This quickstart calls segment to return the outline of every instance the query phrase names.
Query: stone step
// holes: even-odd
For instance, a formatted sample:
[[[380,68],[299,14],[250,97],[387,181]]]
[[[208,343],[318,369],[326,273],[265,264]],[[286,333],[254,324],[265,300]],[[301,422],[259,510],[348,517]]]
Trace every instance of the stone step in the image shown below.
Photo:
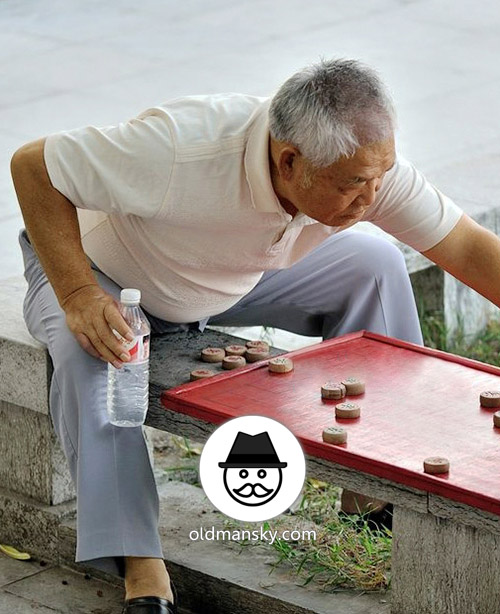
[[[99,613],[120,613],[123,600],[122,591],[109,583],[83,576],[84,574],[34,558],[24,561],[14,560],[0,553],[0,613],[5,614],[24,614],[36,612],[38,614],[70,614],[88,612]]]
[[[58,532],[61,522],[74,518],[76,514],[76,501],[74,500],[64,502],[57,505],[49,505],[34,499],[6,489],[0,486],[0,543],[6,544],[28,552],[33,556],[44,558],[52,562],[58,562]]]
[[[252,614],[263,611],[267,614],[369,614],[390,614],[390,593],[362,593],[358,591],[330,593],[322,592],[313,582],[303,587],[300,580],[282,568],[272,569],[269,553],[255,547],[242,548],[234,542],[191,540],[190,533],[201,528],[224,528],[224,516],[214,509],[200,488],[180,482],[165,481],[157,480],[160,499],[160,532],[167,564],[178,589],[180,603],[191,611],[206,614]],[[76,520],[63,522],[60,528],[60,564],[89,573],[111,583],[120,584],[120,579],[86,565],[73,563],[76,546]]]

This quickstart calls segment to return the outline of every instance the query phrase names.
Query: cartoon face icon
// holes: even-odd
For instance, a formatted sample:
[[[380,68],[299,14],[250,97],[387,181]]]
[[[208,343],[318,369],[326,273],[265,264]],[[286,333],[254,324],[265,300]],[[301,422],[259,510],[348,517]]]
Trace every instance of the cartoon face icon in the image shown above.
[[[217,464],[224,469],[223,480],[226,491],[237,502],[247,506],[257,506],[266,504],[279,492],[283,479],[282,469],[287,466],[287,462],[280,461],[268,433],[264,432],[254,435],[238,432],[226,461]]]
[[[282,469],[278,467],[244,468],[233,467],[225,469],[223,478],[225,487],[229,495],[239,503],[249,506],[257,506],[265,504],[275,497],[281,488],[282,480]]]

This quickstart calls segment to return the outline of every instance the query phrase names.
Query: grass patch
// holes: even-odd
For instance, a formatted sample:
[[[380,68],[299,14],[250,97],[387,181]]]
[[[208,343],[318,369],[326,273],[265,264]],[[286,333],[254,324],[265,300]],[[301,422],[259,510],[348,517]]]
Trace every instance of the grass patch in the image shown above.
[[[494,365],[500,366],[500,322],[491,322],[487,328],[475,339],[471,342],[467,343],[462,339],[454,343],[449,351],[453,353]]]
[[[365,521],[360,528],[355,525],[360,517],[340,521],[337,509],[341,489],[332,485],[312,479],[307,479],[304,488],[300,505],[293,515],[283,515],[263,524],[264,529],[276,530],[280,534],[285,528],[308,529],[314,528],[316,532],[316,541],[289,541],[278,538],[271,546],[268,542],[261,542],[256,544],[275,554],[270,573],[279,566],[286,566],[305,585],[313,582],[326,591],[333,592],[356,589],[367,591],[380,591],[389,588],[390,582],[391,536],[390,530],[383,533],[373,531]],[[228,519],[224,522],[227,528],[243,528],[251,530],[255,525]],[[255,542],[239,542],[242,548],[255,546]]]
[[[306,481],[299,509],[295,512],[295,516],[315,523],[318,529],[316,542],[286,542],[278,539],[273,545],[278,556],[276,566],[285,561],[306,584],[313,580],[325,590],[334,591],[349,589],[361,589],[365,591],[379,591],[390,587],[391,532],[387,530],[383,533],[373,531],[364,519],[361,529],[358,525],[359,516],[340,520],[337,510],[340,488],[310,479]]]
[[[420,320],[425,346],[437,349],[497,366],[500,366],[500,322],[493,321],[475,338],[467,340],[463,333],[464,327],[460,321],[452,340],[447,340],[448,336],[442,312],[436,311],[429,311],[419,308]]]

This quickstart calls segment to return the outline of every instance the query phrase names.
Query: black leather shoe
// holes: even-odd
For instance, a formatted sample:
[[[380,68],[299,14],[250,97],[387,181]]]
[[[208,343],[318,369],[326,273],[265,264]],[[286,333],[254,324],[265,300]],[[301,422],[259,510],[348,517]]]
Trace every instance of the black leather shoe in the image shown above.
[[[122,614],[178,614],[178,609],[177,605],[178,601],[175,585],[171,581],[171,587],[174,598],[174,603],[164,598],[156,596],[147,596],[132,598],[128,600],[125,600]]]

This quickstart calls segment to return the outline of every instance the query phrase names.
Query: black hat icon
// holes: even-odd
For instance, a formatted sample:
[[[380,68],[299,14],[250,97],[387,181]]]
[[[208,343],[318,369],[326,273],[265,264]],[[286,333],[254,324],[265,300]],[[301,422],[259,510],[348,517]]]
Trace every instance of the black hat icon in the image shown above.
[[[232,447],[225,462],[219,462],[218,465],[223,468],[259,468],[263,467],[274,468],[282,468],[287,466],[287,462],[280,462],[268,433],[264,432],[255,435],[251,435],[242,432],[238,432]]]

